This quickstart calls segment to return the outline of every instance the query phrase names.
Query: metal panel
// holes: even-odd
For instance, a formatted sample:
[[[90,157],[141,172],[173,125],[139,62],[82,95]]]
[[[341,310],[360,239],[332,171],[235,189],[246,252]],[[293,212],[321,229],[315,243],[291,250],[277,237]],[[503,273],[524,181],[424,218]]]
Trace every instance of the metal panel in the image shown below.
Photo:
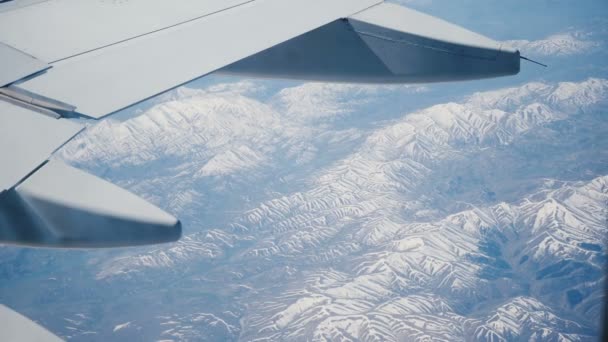
[[[16,243],[21,245],[68,248],[91,248],[129,246],[176,241],[181,235],[181,224],[176,218],[131,193],[103,180],[57,161],[50,161],[14,189],[0,195],[0,241],[7,243]]]
[[[114,112],[206,74],[232,63],[329,23],[339,18],[346,17],[380,2],[380,0],[257,0],[250,3],[197,20],[101,50],[54,64],[52,70],[20,85],[29,91],[76,106],[78,113],[97,118]]]
[[[43,62],[35,58],[7,45],[0,43],[0,87],[1,87],[41,71],[48,69],[50,66]]]
[[[44,328],[31,320],[21,315],[5,306],[0,304],[0,322],[1,326],[0,333],[0,341],[40,342],[60,342],[64,340],[54,335]]]
[[[0,98],[0,192],[11,188],[45,161],[56,150],[80,131],[82,126],[64,119],[57,119],[24,107],[15,105]]]
[[[46,61],[52,62],[139,36],[208,15],[212,13],[244,3],[252,0],[179,0],[175,1],[157,0],[104,1],[96,0],[51,0],[0,14],[0,40],[23,51]]]

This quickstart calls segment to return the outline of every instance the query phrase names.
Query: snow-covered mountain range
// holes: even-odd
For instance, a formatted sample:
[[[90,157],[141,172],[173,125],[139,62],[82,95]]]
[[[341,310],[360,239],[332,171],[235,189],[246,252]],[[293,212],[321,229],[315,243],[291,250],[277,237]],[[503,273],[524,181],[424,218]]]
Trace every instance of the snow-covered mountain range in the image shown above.
[[[559,336],[564,340],[594,340],[592,326],[601,313],[603,266],[605,259],[600,242],[605,240],[608,193],[608,177],[600,177],[587,184],[563,185],[559,189],[540,192],[513,206],[503,203],[487,208],[476,208],[450,215],[440,221],[426,222],[375,222],[375,231],[389,234],[381,243],[352,254],[342,267],[330,262],[323,269],[305,273],[304,280],[296,279],[279,297],[274,291],[256,300],[245,320],[243,336],[246,340],[261,335],[270,339],[278,339],[355,340],[367,341],[374,340],[547,340]]]
[[[535,82],[481,93],[399,115],[400,104],[426,94],[428,88],[307,84],[290,86],[275,92],[263,82],[228,83],[200,90],[182,88],[167,95],[140,116],[123,122],[107,121],[92,127],[62,150],[59,157],[128,188],[180,216],[185,223],[186,237],[174,245],[123,251],[109,251],[84,258],[86,268],[77,280],[84,292],[68,306],[48,302],[55,314],[36,316],[60,334],[78,339],[269,340],[467,340],[522,341],[533,340],[594,341],[599,334],[608,230],[608,124],[605,119],[608,97],[608,80],[591,78],[580,82]],[[59,301],[67,295],[67,284],[52,284]],[[113,302],[111,309],[99,309],[99,303]],[[91,293],[84,288],[101,286],[104,290]],[[23,307],[36,306],[36,295]],[[20,277],[18,269],[4,277]],[[67,253],[64,258],[84,257]]]

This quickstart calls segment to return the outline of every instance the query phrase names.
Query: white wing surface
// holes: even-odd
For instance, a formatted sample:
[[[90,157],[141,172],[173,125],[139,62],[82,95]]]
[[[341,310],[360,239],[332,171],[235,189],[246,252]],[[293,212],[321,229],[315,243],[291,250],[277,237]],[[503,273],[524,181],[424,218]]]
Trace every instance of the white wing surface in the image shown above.
[[[5,86],[13,82],[49,68],[47,64],[12,47],[0,42],[0,60],[2,64],[2,68],[0,68],[0,87]]]
[[[2,156],[2,166],[0,170],[0,191],[10,190],[43,162],[56,150],[78,133],[83,128],[79,124],[53,116],[54,112],[44,111],[37,111],[35,107],[19,105],[17,101],[9,102],[10,98],[0,96],[0,156]]]
[[[2,329],[0,329],[0,340],[3,341],[38,342],[60,342],[64,341],[41,326],[5,306],[0,304],[0,321],[2,324]]]
[[[44,60],[57,60],[49,72],[18,85],[26,90],[76,106],[78,114],[99,118],[204,75],[307,32],[376,4],[379,0],[291,0],[226,1],[222,0],[202,1],[130,0],[123,5],[110,2],[73,0],[56,0],[7,13],[11,20],[0,19],[0,32],[9,28],[12,22],[24,22],[22,16],[43,18],[43,31],[26,30],[10,35],[7,43]],[[57,18],[70,12],[69,20],[57,26],[47,12]],[[73,14],[74,8],[84,8],[89,11],[84,15]],[[166,10],[179,7],[183,2],[184,10]],[[48,35],[55,38],[47,43]],[[169,18],[165,18],[162,11],[166,11]],[[230,6],[222,11],[222,6]],[[142,17],[146,20],[133,20]]]
[[[51,154],[81,130],[74,118],[101,118],[209,73],[218,72],[261,77],[293,78],[343,82],[400,83],[466,80],[516,74],[519,70],[519,52],[506,49],[492,40],[436,18],[396,5],[385,4],[380,0],[142,0],[115,1],[93,0],[14,0],[0,3],[0,198],[0,242],[49,247],[110,247],[174,241],[181,235],[181,225],[177,219],[114,185],[58,162],[47,162]]]

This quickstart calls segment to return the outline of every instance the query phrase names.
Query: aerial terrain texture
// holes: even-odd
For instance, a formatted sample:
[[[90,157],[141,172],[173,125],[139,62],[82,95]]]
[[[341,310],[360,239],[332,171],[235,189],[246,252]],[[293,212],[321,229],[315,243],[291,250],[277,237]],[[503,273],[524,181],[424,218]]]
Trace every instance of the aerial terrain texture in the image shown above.
[[[394,86],[309,83],[242,79],[213,75],[186,85],[99,123],[89,122],[87,130],[54,156],[122,186],[182,219],[185,237],[175,244],[110,250],[53,250],[0,247],[0,301],[71,341],[598,341],[601,333],[608,246],[608,4],[604,1],[524,0],[410,0],[401,3],[451,21],[520,48],[523,55],[549,64],[549,69],[525,62],[519,75],[502,79],[448,84]]]

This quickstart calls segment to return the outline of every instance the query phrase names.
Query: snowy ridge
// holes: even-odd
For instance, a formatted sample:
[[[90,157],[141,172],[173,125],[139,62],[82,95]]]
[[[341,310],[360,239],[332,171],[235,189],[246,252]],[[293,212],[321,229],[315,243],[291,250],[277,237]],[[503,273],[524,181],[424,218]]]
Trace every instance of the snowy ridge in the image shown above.
[[[554,98],[561,94],[563,84],[552,86],[540,84],[522,86],[523,89],[533,89],[534,93],[521,96],[521,87],[501,91],[474,95],[463,104],[452,103],[436,106],[406,116],[398,122],[371,134],[359,150],[316,177],[311,190],[270,201],[247,213],[239,225],[271,232],[272,242],[268,241],[260,252],[252,249],[251,253],[266,256],[270,253],[293,253],[320,245],[320,241],[332,239],[345,229],[351,230],[349,223],[354,219],[363,218],[365,223],[382,217],[398,225],[402,218],[395,218],[390,212],[394,210],[415,215],[424,208],[422,203],[426,198],[416,194],[417,186],[432,174],[432,169],[442,161],[477,146],[493,146],[497,144],[507,144],[517,135],[539,125],[564,118],[568,115],[560,110],[568,109],[570,98],[564,98],[565,105],[555,103]],[[606,81],[591,80],[579,84],[579,92],[573,92],[572,96],[593,93],[598,86],[606,97]],[[533,98],[547,102],[532,106],[535,110],[530,111],[525,98]],[[373,236],[373,230],[369,230],[370,225],[360,222],[359,227],[368,232],[367,237]],[[586,105],[593,106],[600,100],[592,95]],[[389,236],[393,233],[389,225],[387,229],[382,229],[383,233]]]
[[[427,88],[423,86],[401,85],[367,85],[363,86],[354,84],[338,84],[318,83],[312,82],[296,87],[287,88],[283,89],[276,94],[273,102],[274,106],[287,116],[290,120],[305,121],[332,121],[344,116],[357,110],[358,107],[374,102],[376,97],[389,92],[393,92],[402,91],[410,93],[423,93],[427,91]]]
[[[177,265],[181,262],[188,261],[194,258],[201,260],[211,260],[223,256],[225,250],[233,247],[235,236],[226,233],[220,230],[210,230],[205,232],[186,236],[174,245],[166,249],[152,250],[144,255],[140,255],[136,258],[128,257],[125,258],[121,257],[113,259],[105,263],[102,271],[98,273],[96,278],[100,280],[109,277],[113,277],[119,275],[128,277],[130,272],[137,272],[143,268],[171,268]]]
[[[253,145],[260,139],[268,139],[268,137],[258,135],[262,130],[269,134],[281,131],[280,122],[275,111],[248,98],[230,93],[214,94],[201,93],[197,95],[159,104],[140,116],[122,123],[118,123],[108,120],[89,129],[87,136],[79,137],[63,154],[84,163],[90,160],[108,163],[121,160],[121,166],[137,166],[143,163],[169,156],[174,158],[186,155],[195,156],[206,162],[217,154],[231,152],[226,143],[235,141]],[[86,148],[92,139],[99,139],[102,143],[94,152]],[[238,143],[233,153],[237,156],[243,154]],[[184,134],[184,129],[187,129],[194,134]],[[234,167],[228,159],[229,167]],[[109,131],[116,135],[110,136]]]
[[[531,195],[545,197],[534,201],[528,199],[516,206],[505,204],[462,212],[435,223],[402,225],[392,241],[355,259],[353,268],[340,273],[330,270],[309,275],[304,284],[298,284],[282,297],[263,298],[254,304],[257,308],[247,318],[244,339],[261,333],[271,339],[304,339],[312,333],[316,340],[383,340],[466,339],[507,341],[535,339],[550,340],[558,336],[565,341],[592,340],[589,327],[557,316],[554,308],[542,303],[550,303],[559,308],[567,307],[573,317],[598,317],[601,311],[602,287],[577,276],[580,271],[589,272],[598,281],[605,278],[602,261],[607,252],[596,243],[605,239],[608,229],[605,224],[608,213],[608,175],[586,184],[567,185],[557,190]],[[535,253],[565,230],[569,230],[567,237],[572,240],[541,256]],[[552,215],[543,204],[560,196],[566,215]],[[474,308],[490,298],[495,301],[496,292],[507,300],[495,308],[477,312]],[[572,221],[569,216],[582,210],[592,215],[584,226]],[[569,267],[563,261],[585,264],[587,268]],[[572,293],[579,293],[582,298],[573,301]],[[550,216],[541,222],[530,218]],[[280,308],[273,304],[282,302],[286,304]],[[537,267],[530,267],[530,263],[537,263]]]
[[[526,297],[517,297],[497,308],[495,313],[476,324],[480,324],[475,329],[474,335],[477,340],[488,341],[501,341],[520,340],[543,341],[576,341],[593,340],[585,335],[585,330],[578,324],[572,321],[562,319],[554,315],[550,308],[532,298]],[[475,324],[469,320],[468,324]]]
[[[177,315],[158,317],[162,320],[160,324],[163,330],[159,336],[164,339],[169,339],[173,341],[178,340],[226,340],[238,332],[238,328],[228,323],[222,319],[210,313],[196,313],[183,317]]]
[[[521,51],[524,56],[564,56],[585,54],[601,46],[599,42],[593,41],[588,33],[579,31],[556,34],[552,35],[543,39],[534,41],[526,40],[512,40],[503,42],[506,44]]]

